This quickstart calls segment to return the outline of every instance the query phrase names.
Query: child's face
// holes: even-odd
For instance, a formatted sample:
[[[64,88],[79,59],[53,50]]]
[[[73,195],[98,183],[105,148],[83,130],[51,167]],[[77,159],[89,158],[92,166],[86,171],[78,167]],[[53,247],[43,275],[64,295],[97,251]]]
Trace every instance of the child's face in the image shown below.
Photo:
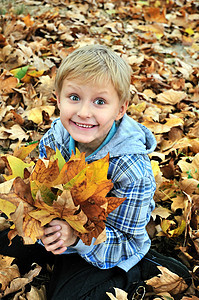
[[[63,125],[69,133],[78,144],[82,144],[94,152],[97,149],[106,137],[112,126],[114,121],[120,119],[126,111],[128,103],[126,102],[121,105],[117,92],[111,82],[106,84],[97,86],[92,83],[84,84],[78,81],[64,79],[62,89],[60,95],[57,97],[58,101],[58,106],[60,110],[60,118]]]

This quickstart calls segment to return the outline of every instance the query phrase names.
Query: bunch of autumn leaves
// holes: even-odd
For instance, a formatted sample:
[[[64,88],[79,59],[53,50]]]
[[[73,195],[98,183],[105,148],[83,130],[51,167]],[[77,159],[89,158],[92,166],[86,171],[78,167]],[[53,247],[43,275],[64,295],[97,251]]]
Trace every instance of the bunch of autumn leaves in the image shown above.
[[[28,146],[23,146],[15,151],[13,155],[5,155],[0,158],[4,160],[10,175],[4,175],[5,181],[0,184],[0,211],[6,214],[13,224],[9,233],[9,239],[12,240],[16,235],[20,235],[23,239],[25,244],[31,244],[36,242],[43,234],[43,227],[48,224],[51,220],[58,218],[67,221],[86,245],[90,245],[94,236],[96,245],[106,240],[105,222],[107,215],[121,204],[126,198],[106,197],[108,192],[112,189],[113,183],[107,179],[107,175],[109,164],[109,154],[101,159],[88,164],[85,160],[85,154],[76,151],[76,154],[72,154],[70,160],[66,163],[58,149],[55,151],[46,146],[47,158],[34,161],[29,158],[29,154],[38,144],[33,144]]]

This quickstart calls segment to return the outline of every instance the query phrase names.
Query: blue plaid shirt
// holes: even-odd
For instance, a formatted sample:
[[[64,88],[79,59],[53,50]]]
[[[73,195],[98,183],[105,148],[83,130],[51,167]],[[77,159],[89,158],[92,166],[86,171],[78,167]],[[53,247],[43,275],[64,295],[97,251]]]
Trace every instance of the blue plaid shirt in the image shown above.
[[[69,247],[64,254],[77,253],[90,263],[102,269],[110,268],[117,266],[127,271],[139,262],[148,251],[150,247],[151,242],[146,230],[146,226],[150,219],[151,213],[155,206],[153,198],[156,186],[148,154],[154,150],[156,146],[155,138],[147,128],[125,115],[119,125],[115,134],[108,140],[103,147],[87,158],[88,163],[103,157],[109,152],[110,157],[108,174],[108,178],[112,180],[114,186],[110,194],[117,197],[126,197],[126,199],[121,205],[108,215],[106,222],[106,241],[98,245],[94,245],[95,238],[90,246],[85,245],[81,240],[73,247]],[[69,143],[70,145],[70,136],[61,123],[60,119],[56,119],[49,130],[42,138],[40,144],[40,157],[45,156],[45,145],[49,146],[54,149],[56,147],[60,150],[66,161],[70,158]]]

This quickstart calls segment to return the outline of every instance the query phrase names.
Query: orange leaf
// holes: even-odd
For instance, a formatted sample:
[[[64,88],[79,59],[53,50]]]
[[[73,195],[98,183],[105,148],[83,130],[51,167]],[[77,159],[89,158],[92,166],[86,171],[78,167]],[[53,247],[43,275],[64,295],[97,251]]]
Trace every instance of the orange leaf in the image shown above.
[[[109,197],[107,198],[108,202],[107,213],[108,214],[118,207],[121,203],[127,199],[125,198]]]
[[[32,181],[36,180],[40,182],[41,183],[48,185],[52,183],[57,177],[59,174],[59,170],[58,163],[57,161],[51,162],[49,162],[49,164],[46,168],[44,161],[43,161],[40,159],[39,159],[36,164],[33,172],[32,173],[30,177],[30,181]]]
[[[166,11],[166,10],[165,8],[161,14],[161,12],[159,8],[153,7],[145,7],[144,12],[144,17],[146,21],[156,22],[161,23],[167,23],[167,21],[165,17]]]
[[[22,18],[27,27],[32,27],[34,23],[35,22],[31,20],[31,17],[29,13],[28,15]]]

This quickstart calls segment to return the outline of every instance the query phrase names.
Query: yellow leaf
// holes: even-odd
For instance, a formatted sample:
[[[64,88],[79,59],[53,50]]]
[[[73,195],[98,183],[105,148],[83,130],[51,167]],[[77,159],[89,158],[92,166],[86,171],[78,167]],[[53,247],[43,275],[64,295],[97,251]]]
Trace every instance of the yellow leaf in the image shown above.
[[[191,28],[186,28],[185,31],[187,33],[190,35],[193,35],[194,33],[193,29]]]
[[[33,121],[34,123],[39,124],[43,122],[43,120],[42,111],[43,111],[47,112],[50,117],[53,115],[55,108],[54,106],[40,106],[38,107],[33,108],[29,111],[28,115],[28,119]]]
[[[38,142],[34,143],[33,143],[27,146],[22,146],[19,148],[15,148],[13,155],[14,156],[22,160],[23,160],[38,146]]]
[[[10,168],[12,172],[12,174],[8,176],[6,175],[4,175],[4,178],[7,180],[9,180],[19,176],[20,177],[23,179],[24,177],[24,169],[29,167],[34,166],[34,162],[28,163],[23,162],[23,161],[18,158],[11,155],[7,155],[6,157],[8,161]]]
[[[6,200],[0,198],[0,211],[2,211],[4,213],[10,218],[10,214],[14,212],[16,210],[16,206],[10,202],[9,202]]]
[[[186,223],[184,219],[182,219],[178,222],[178,226],[177,226],[175,221],[171,220],[162,220],[161,225],[161,227],[164,233],[169,237],[176,237],[182,234],[185,229],[186,225]]]
[[[160,170],[158,161],[151,160],[151,164],[154,176],[155,178],[161,171]]]

